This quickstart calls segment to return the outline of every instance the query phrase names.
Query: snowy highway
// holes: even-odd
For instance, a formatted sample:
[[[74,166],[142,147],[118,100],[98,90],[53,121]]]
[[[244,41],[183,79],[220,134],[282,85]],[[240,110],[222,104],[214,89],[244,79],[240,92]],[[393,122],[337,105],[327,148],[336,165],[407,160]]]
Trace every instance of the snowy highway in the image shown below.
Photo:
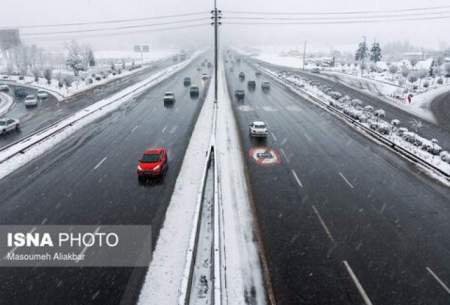
[[[239,124],[244,156],[247,161],[250,184],[277,304],[448,304],[448,290],[442,280],[450,278],[450,269],[447,259],[450,253],[450,245],[446,241],[445,235],[450,229],[450,191],[422,173],[418,169],[391,152],[369,140],[330,114],[272,81],[270,91],[264,93],[260,88],[261,82],[270,78],[255,77],[255,70],[246,63],[233,65],[234,72],[230,72],[231,63],[227,65],[227,79],[233,101],[233,108]],[[267,141],[249,139],[248,124],[253,121],[265,121],[270,131]],[[254,153],[256,148],[261,152],[270,152],[279,162],[266,163]],[[234,98],[235,89],[245,89],[245,98],[239,101]],[[247,80],[256,80],[256,91],[247,90]],[[240,81],[237,74],[241,71],[245,73],[245,81]]]
[[[40,101],[38,107],[27,109],[23,103],[24,98],[15,98],[15,102],[13,106],[6,115],[21,120],[21,131],[7,134],[0,137],[0,148],[12,143],[31,134],[36,131],[66,117],[71,114],[115,93],[129,86],[146,78],[150,75],[166,67],[174,64],[171,58],[157,61],[151,66],[135,73],[99,86],[93,89],[88,90],[66,100],[59,102],[54,96],[50,95],[47,99]],[[11,89],[23,88],[30,94],[36,94],[36,90],[12,84],[10,84]]]
[[[210,81],[200,80],[201,73],[211,73],[207,68],[197,71],[203,58],[197,60],[171,78],[156,85],[137,98],[122,105],[118,110],[103,117],[74,134],[50,151],[0,181],[0,224],[89,224],[93,225],[108,224],[120,225],[151,224],[153,247],[157,239],[191,133]],[[0,293],[0,303],[17,304],[33,304],[37,299],[43,304],[132,304],[136,302],[146,269],[138,268],[4,268],[0,275],[0,280],[3,284]],[[139,184],[136,175],[136,165],[144,150],[150,146],[167,146],[170,167],[162,182],[154,181],[149,184]],[[183,78],[189,75],[200,88],[200,95],[197,99],[190,96],[189,87],[183,86]],[[174,91],[177,101],[169,108],[162,102],[165,91]],[[125,87],[137,79],[131,79],[118,86],[109,88],[99,95]],[[86,104],[92,99],[88,96],[83,98]],[[147,74],[143,73],[137,78],[145,78]],[[73,107],[80,107],[77,102]],[[23,291],[18,295],[17,290]]]

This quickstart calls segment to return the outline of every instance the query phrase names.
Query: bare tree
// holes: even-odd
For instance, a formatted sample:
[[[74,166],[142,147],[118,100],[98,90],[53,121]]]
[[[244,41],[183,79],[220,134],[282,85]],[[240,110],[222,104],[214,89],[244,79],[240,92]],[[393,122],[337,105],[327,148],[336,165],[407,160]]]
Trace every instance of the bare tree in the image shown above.
[[[83,51],[79,44],[74,40],[72,40],[72,41],[66,44],[67,55],[66,60],[66,64],[69,68],[73,70],[75,76],[78,76],[80,71],[84,70],[83,63]]]
[[[48,67],[44,69],[44,77],[47,81],[47,82],[50,86],[51,82],[52,76],[52,69]]]

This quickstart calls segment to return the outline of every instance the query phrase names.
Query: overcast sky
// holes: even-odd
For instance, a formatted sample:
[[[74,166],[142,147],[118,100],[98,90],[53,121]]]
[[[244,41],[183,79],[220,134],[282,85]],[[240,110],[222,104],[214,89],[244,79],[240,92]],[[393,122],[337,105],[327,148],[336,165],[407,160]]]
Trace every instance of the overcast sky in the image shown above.
[[[410,21],[404,22],[340,25],[282,25],[260,26],[224,25],[221,30],[224,44],[273,45],[302,45],[304,40],[308,40],[309,44],[319,49],[337,49],[348,48],[358,43],[364,34],[369,41],[376,40],[383,43],[395,40],[409,40],[412,44],[432,48],[450,44],[450,37],[448,33],[450,18],[443,20]],[[74,1],[56,0],[2,0],[0,15],[0,26],[10,27],[40,24],[51,24],[98,21],[103,20],[138,18],[184,13],[195,11],[209,11],[212,7],[212,0],[166,0],[162,1],[140,0],[78,0]],[[222,0],[217,3],[227,17],[226,11],[293,12],[327,11],[384,10],[450,5],[449,0],[314,0],[310,1],[290,0]],[[147,43],[154,47],[175,47],[181,45],[193,46],[209,43],[212,33],[209,27],[171,31],[140,33],[118,36],[91,37],[83,39],[93,45],[95,49],[124,49],[138,43]],[[47,37],[43,39],[26,40],[42,45],[54,47],[62,45],[63,41]],[[51,28],[47,29],[29,29],[24,32],[39,31],[55,31],[64,29]]]

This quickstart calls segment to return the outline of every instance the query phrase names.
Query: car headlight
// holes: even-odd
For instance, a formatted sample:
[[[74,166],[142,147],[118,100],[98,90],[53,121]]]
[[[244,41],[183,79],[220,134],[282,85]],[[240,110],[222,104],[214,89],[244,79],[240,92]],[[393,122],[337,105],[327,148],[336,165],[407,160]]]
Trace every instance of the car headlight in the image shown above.
[[[139,165],[137,167],[138,172],[139,171],[143,171],[142,167]]]
[[[160,169],[160,165],[158,165],[152,169],[155,171],[158,171]]]

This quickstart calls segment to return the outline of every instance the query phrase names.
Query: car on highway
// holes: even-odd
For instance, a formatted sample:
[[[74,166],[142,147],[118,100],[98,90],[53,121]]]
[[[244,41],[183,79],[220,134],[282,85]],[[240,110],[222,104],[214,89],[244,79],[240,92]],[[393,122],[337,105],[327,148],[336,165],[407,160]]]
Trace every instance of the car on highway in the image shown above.
[[[38,98],[42,100],[42,99],[46,99],[48,98],[48,94],[47,92],[42,90],[38,90],[37,95]]]
[[[164,104],[173,103],[174,103],[176,99],[175,100],[175,96],[173,92],[168,91],[168,92],[165,93],[163,98]]]
[[[183,83],[185,87],[186,85],[186,87],[191,85],[191,78],[189,77],[185,77]]]
[[[316,74],[320,73],[320,69],[316,67],[317,68],[313,68],[311,71],[312,73],[316,73]]]
[[[240,100],[244,99],[245,95],[245,91],[241,89],[237,89],[236,91],[235,89],[235,97],[239,100]]]
[[[193,97],[198,97],[200,92],[199,87],[197,86],[191,86],[190,89],[190,96]]]
[[[261,87],[263,91],[271,90],[270,89],[270,82],[266,81],[264,81],[263,83],[262,81]]]
[[[139,161],[137,167],[137,174],[139,182],[145,182],[149,178],[156,178],[161,177],[165,174],[168,169],[168,163],[167,150],[163,146],[158,148],[152,148],[145,150],[142,157]]]
[[[268,133],[268,131],[267,127],[265,123],[261,121],[255,121],[249,124],[249,133],[251,137],[267,137]]]
[[[250,91],[251,90],[255,90],[256,86],[256,82],[253,80],[249,80],[247,83],[247,85]]]
[[[259,71],[256,71],[255,74],[256,77],[259,77],[263,74]]]
[[[36,107],[38,104],[38,100],[36,96],[34,95],[27,95],[24,102],[26,108],[27,107]]]
[[[16,130],[19,130],[20,126],[20,121],[16,119],[10,118],[0,118],[0,134],[5,134],[8,132]]]
[[[16,87],[14,90],[14,95],[18,98],[24,98],[28,95],[28,91],[25,88],[21,87]]]
[[[204,80],[208,80],[209,79],[209,75],[205,73],[204,72],[201,76],[201,79]]]
[[[244,72],[240,72],[238,76],[241,81],[245,80],[245,73]]]
[[[5,84],[0,84],[0,92],[8,93],[10,90],[9,86]]]

